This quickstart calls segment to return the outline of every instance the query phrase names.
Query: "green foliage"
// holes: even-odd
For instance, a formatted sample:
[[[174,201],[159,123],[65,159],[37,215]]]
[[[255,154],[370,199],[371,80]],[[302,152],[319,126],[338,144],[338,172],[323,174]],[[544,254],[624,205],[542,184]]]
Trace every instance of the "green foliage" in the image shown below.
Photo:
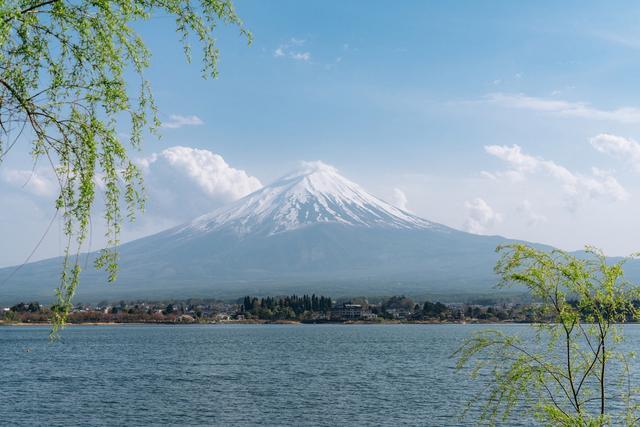
[[[37,312],[41,310],[40,304],[36,302],[32,302],[27,304],[21,302],[21,303],[15,305],[10,308],[10,311],[15,312],[30,312],[32,313]]]
[[[15,322],[17,319],[17,315],[15,311],[9,311],[4,313],[2,320],[6,322]]]
[[[498,247],[501,256],[494,269],[501,278],[499,286],[521,285],[526,287],[532,296],[540,302],[540,310],[553,321],[535,325],[535,336],[529,340],[495,331],[484,331],[466,341],[456,352],[458,368],[472,367],[471,375],[493,378],[481,415],[481,421],[494,423],[509,418],[513,410],[528,411],[541,422],[548,425],[580,426],[593,425],[631,425],[637,423],[639,408],[633,397],[636,390],[631,387],[627,362],[634,354],[626,354],[618,349],[623,338],[621,324],[638,318],[639,313],[635,303],[640,296],[639,288],[631,285],[624,279],[623,268],[624,260],[610,264],[599,250],[588,247],[583,258],[557,250],[546,252],[521,244]],[[615,399],[615,404],[608,404],[608,399]]]
[[[401,296],[393,296],[383,302],[382,306],[383,310],[390,309],[394,309],[405,310],[409,311],[413,309],[414,303],[412,299],[403,295]]]
[[[427,318],[436,318],[447,314],[451,311],[447,306],[439,302],[434,303],[429,301],[425,301],[422,308],[422,314]]]
[[[306,295],[300,296],[294,295],[276,298],[272,297],[259,298],[247,296],[243,298],[241,307],[244,312],[260,319],[275,320],[285,320],[302,319],[314,312],[328,313],[332,307],[332,298],[316,295]]]
[[[63,325],[72,305],[71,301],[78,285],[80,271],[79,252],[88,235],[91,214],[97,191],[103,192],[108,245],[96,262],[96,267],[105,269],[111,282],[116,279],[120,228],[124,217],[132,220],[144,202],[141,172],[129,157],[128,148],[138,149],[145,130],[155,132],[159,124],[150,85],[143,74],[150,61],[150,52],[134,29],[135,24],[161,14],[173,17],[188,61],[192,55],[190,41],[195,40],[202,49],[203,77],[216,77],[218,52],[213,34],[218,23],[233,24],[250,42],[250,34],[244,29],[229,0],[76,0],[0,0],[0,163],[15,143],[30,138],[34,162],[45,160],[56,173],[60,190],[55,206],[64,218],[64,231],[67,237],[66,248],[53,316],[53,335]],[[123,126],[128,127],[129,144],[122,143],[119,135],[125,132]],[[124,76],[131,73],[137,76],[134,85]]]
[[[170,314],[174,312],[175,311],[174,308],[173,304],[168,304],[165,309],[164,312],[164,314]]]

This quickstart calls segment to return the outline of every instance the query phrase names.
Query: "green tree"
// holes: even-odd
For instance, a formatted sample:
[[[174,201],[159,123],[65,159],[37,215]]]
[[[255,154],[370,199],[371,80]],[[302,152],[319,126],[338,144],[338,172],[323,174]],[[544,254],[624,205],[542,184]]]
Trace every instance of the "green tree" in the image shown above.
[[[623,337],[621,324],[637,317],[639,313],[635,304],[640,294],[638,288],[624,280],[623,266],[624,260],[611,264],[598,249],[588,248],[582,258],[557,250],[548,252],[519,244],[498,247],[501,256],[494,270],[502,277],[498,286],[525,285],[533,298],[541,303],[541,310],[553,321],[535,325],[533,337],[512,336],[499,331],[485,331],[466,341],[457,352],[459,368],[472,366],[472,377],[482,376],[492,378],[487,398],[481,412],[482,422],[494,422],[500,419],[507,420],[514,408],[529,412],[546,425],[580,426],[585,425],[632,425],[638,422],[638,405],[632,398],[635,391],[630,382],[628,362],[633,353],[623,352],[620,347]],[[608,404],[608,398],[615,401]]]
[[[173,304],[168,304],[163,312],[165,314],[171,314],[175,312],[175,310]]]
[[[4,321],[9,322],[14,322],[18,320],[18,316],[15,311],[11,310],[10,311],[4,312],[3,319]]]
[[[56,304],[53,308],[53,334],[63,324],[71,308],[71,301],[78,285],[80,269],[79,254],[88,234],[89,222],[100,180],[105,205],[103,214],[107,225],[108,248],[103,250],[95,266],[106,269],[110,282],[115,279],[117,271],[117,251],[121,223],[126,216],[131,221],[144,202],[141,172],[129,157],[129,150],[139,148],[145,131],[155,133],[159,123],[151,90],[144,73],[149,64],[150,52],[133,26],[158,15],[174,17],[177,34],[183,44],[187,60],[191,59],[191,41],[201,48],[203,77],[216,77],[218,52],[213,31],[219,23],[235,25],[250,43],[250,35],[244,28],[229,0],[5,0],[0,2],[0,163],[18,141],[30,140],[34,162],[45,160],[55,172],[60,187],[55,210],[62,215],[67,239]],[[127,132],[130,136],[124,144],[118,135]],[[124,78],[133,75],[136,79]]]

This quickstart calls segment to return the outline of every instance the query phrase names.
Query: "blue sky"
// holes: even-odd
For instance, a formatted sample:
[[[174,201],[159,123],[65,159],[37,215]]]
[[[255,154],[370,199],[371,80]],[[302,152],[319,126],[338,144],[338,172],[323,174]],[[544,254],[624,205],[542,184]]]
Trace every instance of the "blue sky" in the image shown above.
[[[142,220],[125,230],[127,240],[176,224],[229,201],[293,169],[301,160],[323,160],[379,197],[400,204],[423,217],[473,232],[504,235],[576,249],[589,242],[617,255],[640,250],[640,232],[635,220],[640,209],[640,145],[634,141],[640,137],[640,3],[624,2],[406,1],[402,2],[280,1],[238,0],[236,9],[255,38],[250,48],[234,27],[219,28],[220,78],[202,81],[196,54],[192,65],[185,62],[170,19],[160,16],[138,26],[153,52],[152,67],[148,72],[165,125],[161,141],[148,137],[142,152],[132,154],[142,160],[154,158],[149,173],[149,210]],[[21,145],[0,167],[0,196],[9,208],[0,215],[0,230],[13,244],[0,246],[0,265],[20,263],[30,252],[53,212],[46,182],[39,189],[18,184],[31,167],[28,144]],[[60,248],[59,230],[54,230],[36,254],[35,259],[57,254]],[[206,150],[210,153],[174,150],[175,146]],[[193,167],[204,168],[204,179]],[[101,244],[98,231],[93,245]],[[47,181],[46,170],[38,176]]]

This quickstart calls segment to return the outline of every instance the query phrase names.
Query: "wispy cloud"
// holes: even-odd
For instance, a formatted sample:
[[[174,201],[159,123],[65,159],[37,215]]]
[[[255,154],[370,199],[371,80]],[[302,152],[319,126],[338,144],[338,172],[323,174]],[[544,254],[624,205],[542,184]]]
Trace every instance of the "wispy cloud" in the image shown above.
[[[201,118],[195,115],[187,116],[173,114],[169,116],[169,121],[162,122],[161,127],[171,129],[176,129],[181,128],[187,126],[196,126],[203,125],[204,123]]]
[[[406,195],[404,191],[398,188],[394,188],[393,193],[393,204],[397,207],[403,210],[408,211],[407,206],[408,200]]]
[[[632,49],[640,49],[640,39],[636,37],[628,36],[614,33],[610,32],[594,32],[593,35],[597,38],[604,41],[614,44]]]
[[[306,42],[307,41],[303,39],[291,38],[287,42],[282,44],[275,49],[273,55],[276,58],[288,58],[300,61],[308,62],[311,58],[311,53],[302,49]]]
[[[516,210],[520,218],[524,219],[526,225],[532,227],[547,222],[547,217],[535,211],[531,202],[525,199],[517,206]]]
[[[51,197],[55,195],[57,191],[57,186],[54,178],[50,176],[52,174],[41,171],[21,170],[15,169],[10,169],[3,171],[2,176],[3,181],[17,188],[21,188],[37,196],[46,197]]]
[[[503,218],[502,214],[497,212],[483,199],[478,197],[470,201],[466,201],[464,205],[467,212],[467,218],[464,224],[465,230],[476,234],[482,234],[495,225],[502,222]]]
[[[290,55],[290,57],[296,60],[309,61],[311,57],[310,53],[308,52],[291,52]]]
[[[622,123],[640,123],[640,108],[630,107],[625,107],[609,110],[599,109],[587,103],[528,96],[524,94],[493,93],[486,95],[485,99],[488,103],[502,107],[544,112],[558,116],[582,118],[594,120],[612,121]]]
[[[598,151],[629,164],[638,172],[640,172],[640,144],[634,140],[610,134],[602,133],[590,139],[591,145]]]
[[[304,39],[298,39],[294,37],[293,37],[289,40],[288,44],[292,46],[303,46],[306,42],[306,40]]]
[[[574,209],[578,202],[583,199],[591,199],[604,198],[616,201],[623,201],[628,199],[629,195],[623,186],[609,173],[593,167],[590,175],[575,173],[553,161],[524,153],[521,147],[517,145],[507,146],[491,145],[484,148],[487,153],[506,162],[509,167],[508,171],[494,172],[484,172],[485,176],[494,179],[507,178],[513,181],[523,181],[528,175],[539,174],[549,176],[558,182],[570,203],[570,207]]]

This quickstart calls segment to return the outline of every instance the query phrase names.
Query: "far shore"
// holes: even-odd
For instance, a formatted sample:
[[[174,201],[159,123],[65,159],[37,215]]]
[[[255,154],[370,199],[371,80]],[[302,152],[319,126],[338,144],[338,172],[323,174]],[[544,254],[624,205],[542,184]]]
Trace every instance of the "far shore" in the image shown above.
[[[491,321],[434,321],[424,320],[420,321],[404,320],[386,320],[368,321],[364,320],[346,321],[308,321],[288,320],[272,321],[255,319],[257,320],[235,320],[212,322],[97,322],[67,323],[64,327],[83,326],[119,326],[130,325],[159,326],[176,325],[180,326],[199,325],[241,325],[245,324],[252,325],[300,325],[304,324],[315,325],[322,325],[326,324],[337,325],[388,325],[411,324],[438,325],[445,325],[486,324],[531,324],[531,322],[523,322],[505,321],[501,322]],[[0,320],[0,327],[24,327],[51,326],[51,322],[8,322]]]

